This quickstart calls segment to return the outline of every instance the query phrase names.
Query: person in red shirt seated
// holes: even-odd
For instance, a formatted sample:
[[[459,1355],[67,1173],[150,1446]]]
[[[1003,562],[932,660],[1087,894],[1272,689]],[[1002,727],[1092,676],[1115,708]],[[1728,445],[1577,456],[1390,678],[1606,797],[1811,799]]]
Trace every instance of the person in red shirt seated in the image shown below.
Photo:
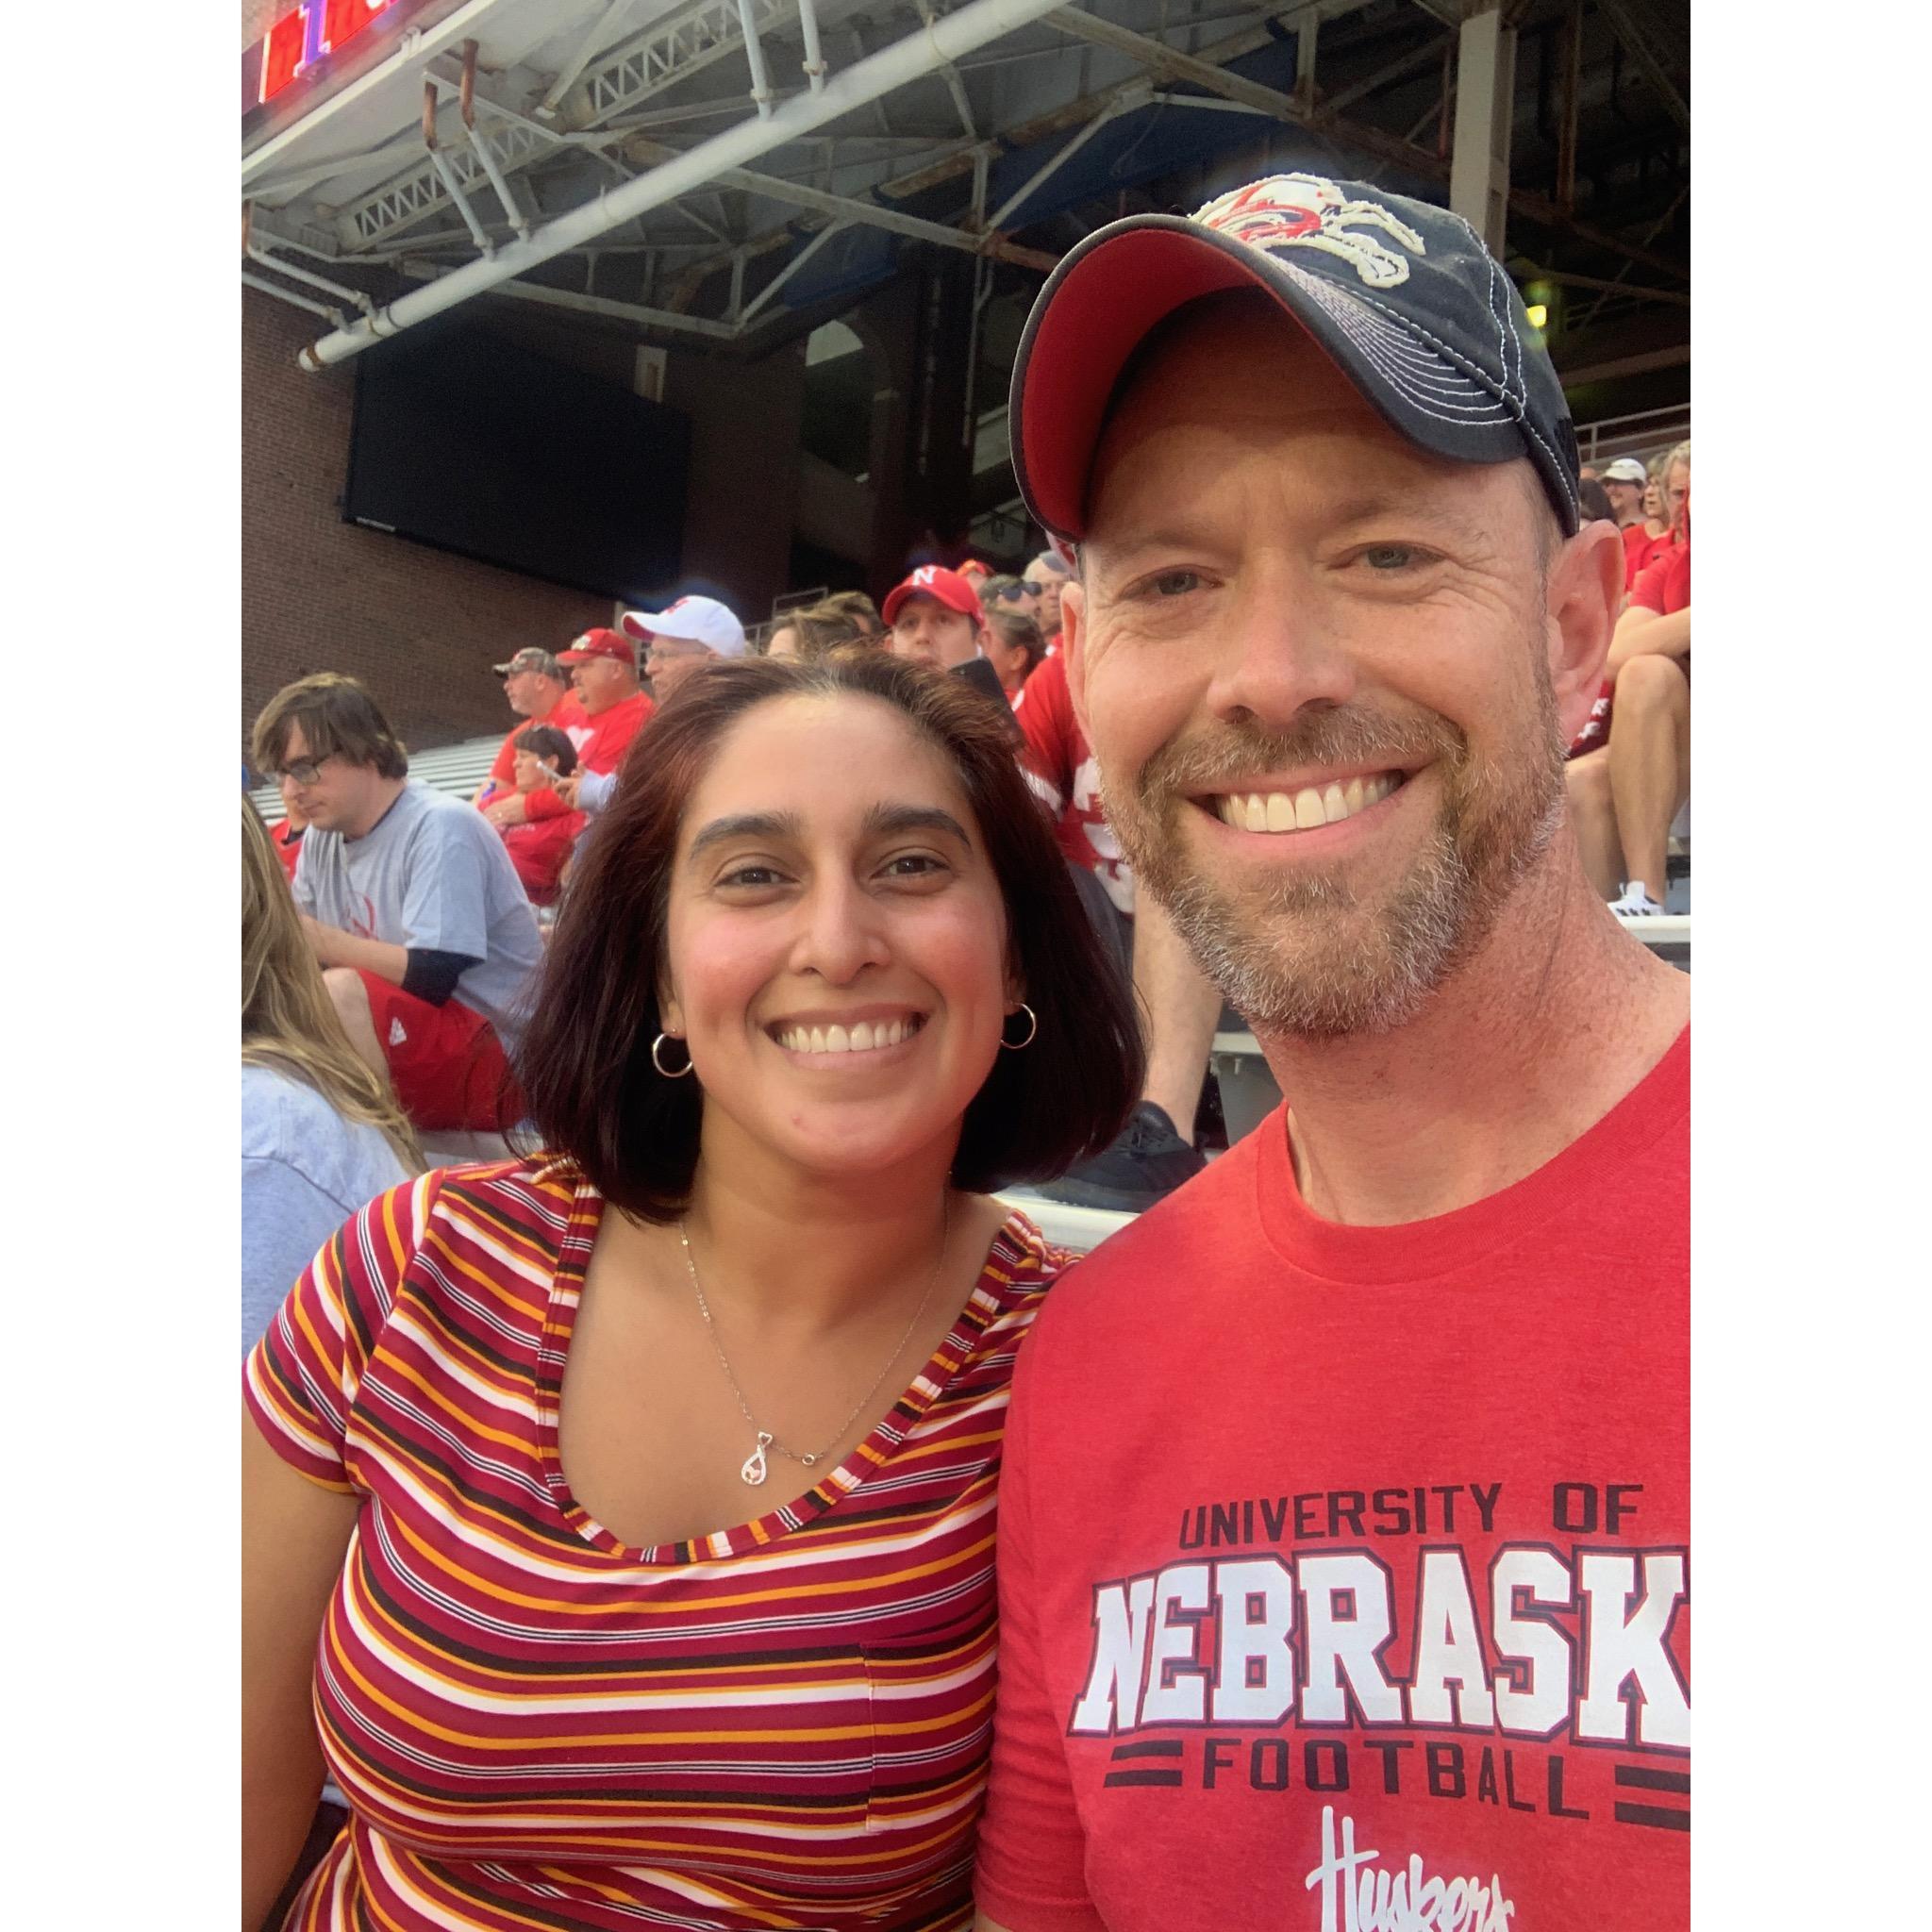
[[[1586,872],[1599,891],[1620,913],[1651,917],[1664,912],[1669,829],[1689,795],[1690,541],[1688,463],[1673,463],[1669,475],[1681,480],[1673,539],[1637,578],[1616,626],[1597,706],[1573,748],[1565,775]]]
[[[504,681],[505,696],[519,722],[508,734],[473,802],[486,808],[491,799],[515,792],[514,762],[516,739],[530,724],[543,724],[574,735],[574,744],[587,735],[587,720],[570,689],[568,673],[548,650],[527,646],[516,652],[508,661],[491,667]]]
[[[1644,491],[1642,516],[1625,531],[1625,590],[1633,588],[1639,575],[1674,541],[1674,532],[1684,498],[1690,488],[1690,444],[1687,440],[1653,461]]]
[[[533,905],[543,907],[555,904],[559,895],[563,872],[577,836],[586,822],[582,810],[572,810],[562,815],[543,817],[502,827],[500,832],[514,867]],[[576,751],[565,732],[549,725],[532,725],[517,735],[514,747],[514,781],[516,792],[524,794],[571,777],[578,764]],[[567,786],[558,792],[568,800],[570,793]]]
[[[654,713],[654,702],[641,691],[632,643],[614,630],[595,627],[582,634],[557,660],[571,671],[574,695],[586,722],[568,733],[576,747],[580,765],[587,774],[614,774],[637,734]],[[575,808],[546,783],[526,791],[512,791],[485,805],[485,814],[499,829],[531,821],[569,815]]]

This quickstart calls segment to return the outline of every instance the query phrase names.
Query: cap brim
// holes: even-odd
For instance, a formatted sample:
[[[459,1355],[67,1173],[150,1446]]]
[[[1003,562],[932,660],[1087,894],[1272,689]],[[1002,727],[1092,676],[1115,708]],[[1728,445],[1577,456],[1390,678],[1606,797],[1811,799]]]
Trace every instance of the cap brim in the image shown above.
[[[880,608],[881,621],[889,627],[894,623],[899,609],[914,596],[924,596],[953,613],[967,617],[978,626],[985,623],[983,607],[963,608],[929,587],[900,585],[889,593]]]
[[[1560,466],[1554,452],[1540,458],[1519,416],[1496,391],[1378,301],[1356,298],[1341,286],[1179,216],[1136,216],[1095,232],[1059,262],[1035,307],[1016,357],[1011,409],[1013,463],[1023,495],[1033,517],[1053,534],[1076,542],[1083,538],[1086,488],[1091,458],[1116,383],[1137,347],[1160,322],[1189,302],[1226,290],[1253,287],[1266,291],[1302,326],[1392,429],[1408,441],[1451,459],[1491,463],[1527,456],[1548,475]]]
[[[631,638],[641,641],[650,639],[654,632],[641,621],[646,613],[627,611],[621,614],[618,621],[618,628]]]
[[[491,667],[494,673],[500,676],[508,676],[513,668],[513,659],[512,661],[494,665]]]
[[[642,637],[654,636],[704,644],[715,653],[723,654],[723,648],[706,635],[702,619],[686,620],[668,612],[650,617],[648,630],[641,627],[631,634]]]

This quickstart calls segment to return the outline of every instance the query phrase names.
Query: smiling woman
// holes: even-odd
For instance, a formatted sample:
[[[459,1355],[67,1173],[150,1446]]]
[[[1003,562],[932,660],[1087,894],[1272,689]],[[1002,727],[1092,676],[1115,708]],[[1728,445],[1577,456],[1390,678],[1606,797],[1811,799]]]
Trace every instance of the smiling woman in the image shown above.
[[[972,1842],[986,1771],[995,1629],[991,1537],[1002,1425],[1016,1353],[1063,1257],[981,1191],[1055,1173],[1110,1141],[1141,1087],[1137,1030],[991,708],[955,679],[864,651],[806,665],[759,659],[705,668],[639,736],[613,808],[593,833],[556,930],[521,1063],[541,1148],[517,1160],[435,1174],[374,1203],[315,1258],[251,1361],[245,1589],[248,1900],[258,1915],[290,1869],[326,1759],[351,1816],[289,1913],[290,1926],[760,1925],[968,1926]]]

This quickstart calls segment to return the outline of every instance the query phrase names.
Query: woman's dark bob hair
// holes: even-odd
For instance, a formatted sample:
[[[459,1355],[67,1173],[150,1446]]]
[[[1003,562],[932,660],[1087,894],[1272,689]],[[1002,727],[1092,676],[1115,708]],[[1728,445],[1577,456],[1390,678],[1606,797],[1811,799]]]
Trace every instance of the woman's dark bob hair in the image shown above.
[[[571,1158],[608,1200],[643,1220],[663,1223],[686,1209],[699,1149],[702,1097],[697,1077],[667,1078],[655,1070],[650,1050],[660,1028],[657,984],[666,947],[669,891],[683,812],[725,733],[757,706],[786,697],[860,697],[893,706],[957,770],[1004,899],[1010,956],[1038,1024],[1030,1046],[1001,1053],[965,1113],[952,1180],[966,1191],[1052,1177],[1111,1142],[1140,1095],[1143,1057],[1129,991],[1084,911],[1043,810],[1018,770],[1007,721],[974,686],[869,648],[839,651],[812,663],[754,658],[707,665],[690,677],[634,741],[611,806],[587,842],[554,932],[516,1070],[541,1146]]]

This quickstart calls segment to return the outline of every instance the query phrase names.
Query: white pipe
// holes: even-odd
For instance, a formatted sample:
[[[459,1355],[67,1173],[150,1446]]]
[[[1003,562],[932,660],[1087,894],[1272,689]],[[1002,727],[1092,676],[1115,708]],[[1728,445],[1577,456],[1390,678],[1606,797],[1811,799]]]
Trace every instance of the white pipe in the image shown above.
[[[264,278],[242,270],[240,277],[243,284],[341,325],[344,320],[341,311],[275,285]]]
[[[332,281],[313,272],[275,257],[251,238],[245,251],[250,258],[280,274],[337,296],[371,315],[375,312],[375,303],[365,292]],[[317,312],[336,313],[331,309]]]
[[[770,80],[757,26],[754,0],[738,0],[738,9],[744,44],[752,77],[752,97],[760,118],[769,118],[773,111]]]
[[[372,317],[325,336],[300,353],[302,366],[314,370],[347,359],[380,340],[587,242],[614,227],[711,181],[723,168],[743,165],[990,42],[1053,11],[1058,0],[971,0],[971,4],[830,76],[822,90],[795,95],[766,119],[746,118],[684,154],[600,194],[540,227],[528,238],[499,246],[491,257],[471,262],[435,283],[399,297]]]
[[[460,214],[476,246],[486,258],[492,253],[493,244],[473,209],[451,167],[439,148],[428,149],[429,158],[447,193]]]
[[[468,131],[471,145],[504,209],[507,218],[520,239],[527,240],[530,232],[529,223],[520,204],[516,201],[484,135],[472,125]]]
[[[825,70],[822,53],[814,0],[797,0],[804,48],[803,69],[813,92],[821,91],[824,85]]]

